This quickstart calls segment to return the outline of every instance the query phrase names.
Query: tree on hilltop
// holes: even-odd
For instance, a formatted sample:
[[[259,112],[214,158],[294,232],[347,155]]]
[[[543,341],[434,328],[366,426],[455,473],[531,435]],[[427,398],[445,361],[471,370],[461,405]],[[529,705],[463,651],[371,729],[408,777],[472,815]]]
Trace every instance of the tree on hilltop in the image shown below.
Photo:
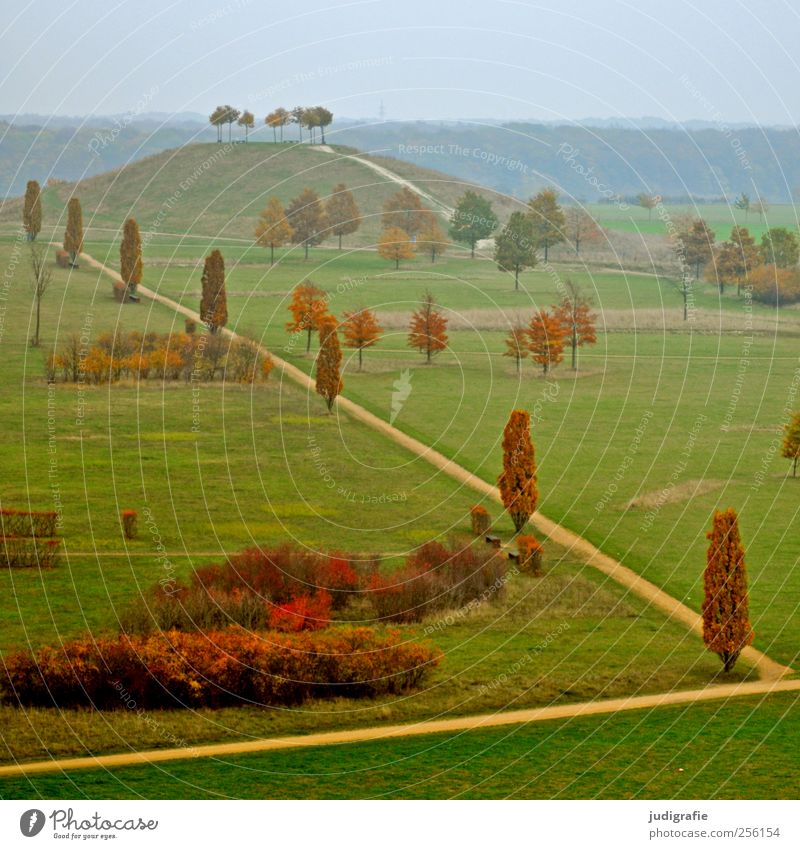
[[[273,129],[274,140],[277,144],[278,138],[278,128],[280,131],[280,142],[283,142],[283,129],[292,119],[291,113],[283,107],[279,107],[265,117],[265,124]]]
[[[238,125],[244,127],[245,131],[245,142],[248,142],[248,133],[255,125],[255,116],[249,110],[244,110],[239,117],[237,121]]]

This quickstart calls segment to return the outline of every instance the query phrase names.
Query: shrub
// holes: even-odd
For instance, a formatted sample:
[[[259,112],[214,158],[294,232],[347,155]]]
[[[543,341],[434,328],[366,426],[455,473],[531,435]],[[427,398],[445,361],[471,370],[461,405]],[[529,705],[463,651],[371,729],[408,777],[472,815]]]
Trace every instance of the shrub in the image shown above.
[[[0,555],[3,565],[8,567],[49,568],[56,566],[60,552],[60,539],[46,539],[36,536],[25,536],[5,535],[0,538]]]
[[[370,581],[371,600],[379,617],[390,621],[403,622],[417,621],[438,610],[463,606],[472,601],[502,592],[509,561],[494,550],[483,547],[459,546],[448,548],[437,542],[429,542],[414,551],[407,559],[404,567],[390,575],[375,574]]]
[[[7,656],[0,684],[3,700],[22,705],[65,708],[79,706],[107,709],[136,705],[143,708],[214,707],[243,704],[293,705],[311,698],[366,697],[405,692],[417,686],[427,669],[439,662],[439,653],[425,646],[401,640],[397,633],[380,634],[369,628],[346,628],[296,634],[249,634],[240,629],[194,635],[175,631],[144,637],[87,638],[63,644],[60,648],[45,647],[34,653],[22,652]]]
[[[323,589],[315,594],[304,594],[282,605],[272,607],[269,619],[270,627],[275,630],[287,632],[311,631],[325,628],[330,624],[331,602],[331,595]]]
[[[197,324],[195,320],[187,317],[185,320],[185,334],[191,335],[196,332]]]
[[[479,505],[471,508],[470,513],[472,532],[474,536],[478,537],[483,536],[488,533],[491,527],[491,519],[487,510],[483,507]]]
[[[538,576],[542,574],[542,565],[543,547],[533,535],[521,535],[517,537],[518,564],[521,572]]]
[[[137,530],[138,516],[137,511],[130,509],[126,509],[121,512],[121,517],[124,537],[129,540],[135,539],[137,535]]]
[[[53,511],[23,511],[6,508],[0,510],[0,535],[28,537],[29,536],[44,537],[55,537],[57,526],[57,513]]]
[[[62,250],[57,250],[55,255],[56,261],[57,266],[61,268],[68,268],[70,265],[70,256],[66,251]]]

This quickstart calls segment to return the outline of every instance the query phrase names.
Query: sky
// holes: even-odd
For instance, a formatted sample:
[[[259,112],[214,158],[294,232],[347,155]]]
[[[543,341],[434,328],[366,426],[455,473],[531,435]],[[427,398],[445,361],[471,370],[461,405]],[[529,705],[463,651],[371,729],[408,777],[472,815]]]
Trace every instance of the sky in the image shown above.
[[[800,123],[800,50],[800,12],[792,0],[760,0],[746,5],[738,0],[636,0],[550,0],[544,3],[525,0],[359,0],[351,2],[248,0],[142,0],[117,3],[107,0],[22,0],[4,20],[0,57],[0,114],[30,113],[68,115],[209,112],[220,102],[252,110],[259,121],[276,106],[323,104],[340,117],[377,118],[382,104],[388,120],[427,120],[463,118],[569,120],[650,116],[679,121],[749,122],[786,125]]]

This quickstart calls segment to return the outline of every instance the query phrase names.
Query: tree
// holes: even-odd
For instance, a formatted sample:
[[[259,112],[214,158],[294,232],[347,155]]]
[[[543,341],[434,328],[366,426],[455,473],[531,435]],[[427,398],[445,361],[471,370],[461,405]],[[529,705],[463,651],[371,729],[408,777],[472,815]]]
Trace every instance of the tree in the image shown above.
[[[222,126],[226,120],[226,113],[225,111],[226,107],[222,106],[217,106],[209,117],[209,122],[217,129],[217,142],[221,144],[222,138]]]
[[[274,265],[274,249],[285,245],[292,239],[293,231],[280,201],[277,197],[270,197],[264,210],[260,213],[258,222],[255,229],[256,244],[270,248],[270,266]]]
[[[749,195],[745,193],[740,194],[734,202],[734,207],[745,212],[745,216],[746,222],[751,206],[751,201]]]
[[[412,314],[408,340],[409,347],[417,349],[426,355],[426,364],[431,364],[433,356],[446,348],[448,343],[448,337],[446,332],[448,320],[441,311],[437,310],[437,305],[431,293],[427,292],[419,309]]]
[[[511,327],[508,335],[505,340],[506,349],[503,353],[503,356],[515,358],[517,374],[520,374],[521,370],[522,360],[528,357],[528,340],[527,329],[521,326]]]
[[[318,324],[320,347],[316,360],[316,391],[325,399],[329,413],[331,411],[336,398],[342,391],[341,367],[342,355],[337,332],[337,321],[333,315],[326,315],[319,320]]]
[[[221,123],[227,123],[229,128],[229,143],[232,139],[232,127],[233,123],[237,122],[241,114],[239,110],[229,105],[221,106]]]
[[[46,250],[39,246],[30,244],[30,266],[31,276],[30,280],[34,298],[36,319],[35,320],[35,331],[31,343],[31,347],[38,347],[40,334],[40,312],[41,302],[52,280],[52,273],[46,262]]]
[[[548,251],[550,246],[565,241],[565,216],[557,200],[557,192],[553,189],[544,189],[528,201],[528,214],[532,222],[535,247],[544,249],[544,261],[548,262]]]
[[[32,180],[27,182],[23,208],[23,225],[29,241],[34,241],[41,230],[42,220],[41,187],[37,181]]]
[[[527,268],[533,268],[536,263],[536,245],[531,218],[521,212],[513,212],[500,234],[495,238],[495,262],[500,269],[509,272],[514,272],[515,290],[519,289],[519,273]]]
[[[730,508],[725,511],[715,511],[711,531],[706,535],[710,542],[707,552],[707,563],[704,575],[704,599],[702,607],[704,644],[721,658],[725,673],[732,670],[742,650],[753,642],[754,634],[749,618],[749,600],[744,548],[741,543],[736,512]]]
[[[577,206],[569,206],[564,213],[565,221],[564,233],[574,246],[576,255],[580,256],[581,245],[588,243],[596,243],[602,239],[602,230],[594,218],[582,208]]]
[[[325,203],[325,213],[329,231],[338,237],[338,245],[340,251],[342,247],[342,236],[352,234],[359,229],[361,222],[360,211],[353,195],[342,182],[334,187],[330,196]]]
[[[286,330],[292,333],[307,332],[307,341],[306,354],[310,351],[312,330],[319,328],[320,322],[328,313],[328,305],[327,294],[321,289],[315,286],[310,280],[296,286],[293,291],[292,298],[288,308],[292,315],[292,319],[286,324]]]
[[[253,128],[255,124],[255,116],[249,110],[244,110],[238,119],[237,124],[245,128],[245,142],[247,142],[249,130]]]
[[[136,288],[141,282],[143,270],[142,249],[141,237],[138,225],[135,219],[129,218],[124,222],[123,235],[120,247],[120,274],[128,292],[135,292]]]
[[[417,252],[429,254],[433,264],[437,257],[445,253],[447,249],[447,243],[445,234],[439,225],[434,214],[430,212],[426,217],[418,235],[416,245],[415,245]]]
[[[590,300],[582,295],[580,287],[568,278],[565,282],[566,291],[559,305],[554,308],[554,312],[565,332],[565,345],[570,347],[572,351],[572,369],[577,371],[577,364],[578,348],[587,345],[593,345],[597,341],[595,324],[597,316],[591,312]]]
[[[69,200],[67,212],[68,216],[63,245],[64,249],[70,256],[70,260],[72,267],[77,267],[77,258],[82,250],[84,237],[82,219],[82,210],[79,198],[73,197]]]
[[[780,268],[773,264],[759,265],[751,271],[748,280],[753,299],[773,306],[785,306],[800,301],[800,274],[796,269]]]
[[[454,241],[469,245],[472,259],[474,258],[476,243],[484,239],[488,239],[496,229],[499,222],[488,199],[479,195],[475,191],[468,190],[459,200],[451,218],[449,232]]]
[[[389,197],[383,206],[382,222],[384,229],[396,228],[404,230],[413,241],[421,230],[429,210],[423,204],[419,196],[404,186],[401,190]]]
[[[701,267],[706,265],[712,259],[715,240],[715,233],[701,217],[692,221],[687,227],[680,230],[675,241],[674,248],[679,257],[682,257],[686,265],[693,268],[695,281],[699,278]]]
[[[380,340],[383,330],[374,312],[367,308],[363,307],[354,312],[344,311],[344,321],[342,327],[345,339],[345,346],[358,350],[358,370],[362,371],[362,360],[363,350],[374,345]]]
[[[658,195],[646,193],[640,193],[636,199],[638,205],[648,210],[648,221],[652,221],[652,210],[657,206],[661,199]]]
[[[517,409],[512,411],[504,430],[502,443],[503,453],[503,470],[498,479],[498,487],[502,502],[511,517],[517,534],[521,531],[535,511],[538,502],[537,475],[534,447],[530,435],[530,416],[527,410]]]
[[[304,125],[304,116],[305,110],[303,107],[297,106],[290,111],[290,123],[295,123],[298,125],[299,135],[299,141],[302,142],[302,128]]]
[[[751,211],[755,212],[764,222],[766,220],[766,216],[769,211],[770,206],[768,201],[764,199],[759,199],[751,205]]]
[[[285,108],[279,107],[265,117],[265,124],[273,129],[274,142],[278,141],[277,131],[280,129],[280,141],[283,142],[283,128],[291,121],[292,115]]]
[[[202,289],[201,294],[200,317],[212,334],[216,334],[218,330],[226,325],[228,317],[225,284],[225,273],[224,260],[220,251],[215,248],[205,259],[201,281]]]
[[[566,329],[562,324],[559,315],[541,308],[534,313],[529,323],[528,328],[529,349],[533,360],[543,367],[543,372],[546,376],[551,368],[563,360],[563,351],[565,343]]]
[[[800,248],[796,234],[783,227],[770,229],[762,235],[760,249],[764,264],[772,264],[780,268],[794,268],[800,259]]]
[[[747,228],[734,226],[731,232],[730,239],[722,243],[716,253],[714,266],[708,266],[707,276],[717,283],[720,293],[724,292],[725,285],[731,284],[737,284],[737,296],[740,292],[742,283],[747,279],[751,270],[762,263],[761,254]]]
[[[323,240],[327,226],[324,207],[317,193],[312,188],[305,188],[298,197],[291,201],[286,210],[285,215],[293,231],[292,242],[304,246],[305,259],[308,259],[309,247],[319,245]]]
[[[399,269],[399,265],[401,260],[413,259],[415,255],[414,247],[407,233],[399,227],[388,227],[382,233],[378,245],[378,252],[381,258],[395,262],[396,269]]]
[[[331,124],[333,120],[333,113],[325,107],[318,106],[314,108],[316,125],[320,128],[322,144],[326,144],[325,135],[325,128]]]
[[[793,414],[790,420],[784,427],[784,438],[782,448],[782,457],[792,460],[792,477],[796,477],[797,462],[800,457],[800,411]]]

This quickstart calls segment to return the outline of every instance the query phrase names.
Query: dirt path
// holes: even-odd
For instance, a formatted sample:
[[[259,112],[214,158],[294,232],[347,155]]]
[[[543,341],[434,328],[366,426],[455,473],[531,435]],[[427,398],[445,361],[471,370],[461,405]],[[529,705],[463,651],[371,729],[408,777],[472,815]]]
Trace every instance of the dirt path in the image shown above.
[[[0,778],[85,769],[110,769],[203,757],[225,757],[315,746],[357,743],[439,733],[458,733],[509,725],[575,718],[741,697],[800,691],[800,680],[719,685],[701,689],[552,706],[405,724],[244,741],[86,757],[67,758],[0,766]]]
[[[584,561],[648,602],[671,618],[680,622],[696,633],[702,636],[702,620],[699,614],[616,560],[604,554],[588,541],[537,512],[532,519],[533,524],[548,538],[580,556]],[[461,484],[500,503],[497,487],[488,483],[420,441],[408,435],[349,399],[341,396],[336,401],[336,408],[377,431],[418,456]],[[778,663],[751,646],[746,648],[741,655],[744,660],[757,668],[762,680],[777,680],[791,673],[791,669]],[[269,351],[277,371],[311,393],[315,392],[314,380],[299,369]],[[141,285],[138,293],[202,324],[198,313]],[[121,283],[119,274],[87,254],[80,254],[85,261]],[[236,339],[241,337],[225,328],[222,332],[228,337]]]

